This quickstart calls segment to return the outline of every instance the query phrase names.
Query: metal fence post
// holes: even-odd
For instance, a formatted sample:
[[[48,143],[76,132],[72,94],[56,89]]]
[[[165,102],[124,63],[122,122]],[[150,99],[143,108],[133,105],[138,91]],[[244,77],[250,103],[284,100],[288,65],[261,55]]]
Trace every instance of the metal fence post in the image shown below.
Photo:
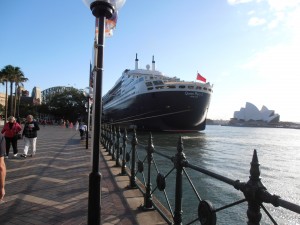
[[[115,155],[116,141],[116,128],[114,125],[113,130],[113,136],[112,151],[112,160],[115,160]]]
[[[266,190],[265,186],[262,184],[260,176],[260,167],[259,169],[260,164],[259,164],[256,150],[254,150],[253,157],[251,162],[250,173],[249,181],[247,182],[244,190],[244,194],[248,203],[247,218],[248,216],[248,225],[259,225],[262,217],[262,215],[260,211],[260,206],[262,202],[258,199],[257,193],[262,190]]]
[[[117,138],[116,153],[116,166],[120,166],[119,158],[120,156],[120,151],[119,153],[120,149],[120,139],[121,135],[120,132],[120,128],[119,126],[117,133]]]
[[[109,150],[109,127],[108,126],[110,125],[107,125],[106,128],[105,132],[106,130],[106,144],[105,142],[106,150],[104,151],[108,152]]]
[[[104,128],[102,124],[101,128],[100,139],[102,145],[103,145],[104,135],[103,130]]]
[[[185,154],[183,152],[183,141],[181,136],[180,135],[177,145],[177,153],[173,159],[174,166],[176,169],[176,178],[175,197],[175,202],[174,221],[174,225],[181,225],[182,223],[182,212],[183,214],[182,207],[182,179],[183,167],[185,166],[186,160]]]
[[[151,190],[152,192],[151,175],[151,165],[153,158],[154,147],[153,142],[152,134],[150,133],[148,142],[148,146],[146,148],[147,152],[148,170],[148,175],[147,179],[146,192],[144,196],[144,209],[153,209],[153,204]]]
[[[113,154],[111,152],[113,151],[111,151],[113,139],[112,141],[113,137],[112,132],[112,125],[110,125],[109,128],[109,134],[108,149],[108,155],[109,155]]]
[[[122,164],[121,171],[121,175],[126,175],[126,153],[127,139],[128,141],[127,136],[127,131],[125,127],[123,137],[123,149],[122,149],[123,151],[122,156],[123,154],[122,159]]]
[[[130,184],[130,188],[136,188],[137,186],[136,181],[136,177],[135,173],[136,169],[136,147],[138,143],[137,137],[136,135],[136,131],[134,128],[133,133],[133,135],[131,143],[132,144],[132,148],[131,165],[131,169]]]

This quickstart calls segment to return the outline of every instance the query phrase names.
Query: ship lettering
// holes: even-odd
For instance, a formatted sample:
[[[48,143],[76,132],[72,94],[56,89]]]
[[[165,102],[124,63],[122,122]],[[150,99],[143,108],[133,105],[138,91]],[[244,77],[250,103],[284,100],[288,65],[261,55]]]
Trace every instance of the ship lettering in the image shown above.
[[[185,94],[186,95],[191,97],[196,98],[199,96],[203,96],[203,93],[199,92],[190,92],[186,91]]]

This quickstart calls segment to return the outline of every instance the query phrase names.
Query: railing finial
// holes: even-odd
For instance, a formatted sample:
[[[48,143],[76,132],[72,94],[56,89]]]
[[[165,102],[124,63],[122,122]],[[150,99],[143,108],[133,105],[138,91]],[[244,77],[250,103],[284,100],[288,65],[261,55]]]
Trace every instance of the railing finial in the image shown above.
[[[253,155],[251,163],[250,172],[250,180],[252,181],[256,181],[254,182],[260,181],[260,167],[259,169],[260,164],[258,160],[257,152],[255,148],[253,154]]]

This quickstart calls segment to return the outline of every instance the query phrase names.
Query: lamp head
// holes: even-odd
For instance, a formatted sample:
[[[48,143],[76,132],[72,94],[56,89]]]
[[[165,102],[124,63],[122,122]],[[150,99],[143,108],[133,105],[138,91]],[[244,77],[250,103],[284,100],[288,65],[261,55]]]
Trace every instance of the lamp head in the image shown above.
[[[83,0],[84,4],[90,8],[94,16],[97,18],[101,16],[105,16],[107,19],[111,18],[114,12],[117,11],[124,5],[125,1],[126,0]]]
[[[85,97],[89,97],[92,98],[93,94],[93,88],[91,87],[87,87],[83,90],[83,94]]]

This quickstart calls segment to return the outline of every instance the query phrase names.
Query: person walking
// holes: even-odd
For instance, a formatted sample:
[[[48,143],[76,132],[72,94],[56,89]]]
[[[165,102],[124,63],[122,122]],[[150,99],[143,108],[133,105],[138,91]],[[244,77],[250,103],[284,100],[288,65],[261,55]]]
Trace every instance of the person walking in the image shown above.
[[[66,128],[69,128],[69,120],[66,120]]]
[[[26,158],[28,155],[28,151],[30,146],[32,147],[32,154],[28,156],[33,156],[32,157],[36,154],[36,147],[37,135],[37,131],[40,130],[39,126],[37,122],[33,120],[33,116],[32,115],[28,115],[26,118],[26,123],[25,123],[22,135],[22,137],[25,136],[24,138],[25,142],[24,152],[25,153],[20,156]]]
[[[3,145],[5,141],[4,135],[0,134],[0,204],[3,200],[5,193],[5,185],[6,171],[6,167],[4,159],[5,155],[5,145]]]
[[[9,155],[10,145],[12,145],[14,157],[16,157],[18,152],[17,144],[18,138],[18,134],[22,129],[22,128],[18,122],[17,124],[15,117],[11,116],[8,119],[8,121],[4,126],[1,132],[4,135],[6,143],[6,154],[5,158],[8,158]]]
[[[82,122],[79,127],[79,129],[81,140],[84,140],[84,136],[85,136],[87,130],[87,126]]]
[[[79,123],[80,122],[76,121],[75,126],[76,132],[79,128]]]

